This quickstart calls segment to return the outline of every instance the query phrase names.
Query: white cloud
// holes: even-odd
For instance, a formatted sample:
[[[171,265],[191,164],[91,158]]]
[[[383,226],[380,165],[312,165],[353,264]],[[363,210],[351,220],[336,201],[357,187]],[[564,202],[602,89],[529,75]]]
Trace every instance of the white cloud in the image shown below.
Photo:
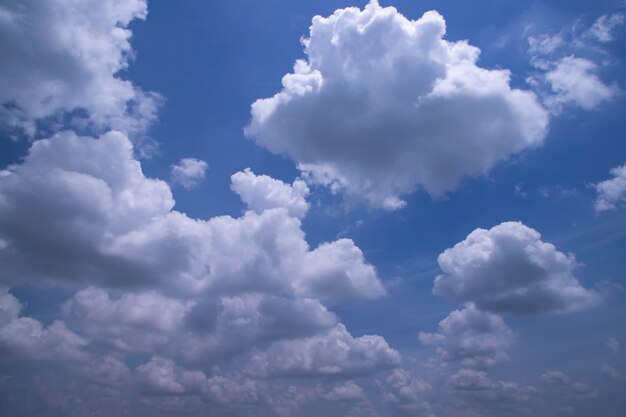
[[[548,104],[552,107],[557,108],[562,105],[567,104],[574,104],[586,110],[590,110],[595,108],[603,102],[611,100],[619,93],[619,89],[615,86],[606,86],[594,73],[597,69],[597,65],[588,59],[580,58],[569,56],[559,60],[552,69],[544,75],[551,87],[553,94],[548,100]]]
[[[309,38],[303,41],[307,60],[297,60],[293,72],[283,76],[283,90],[270,98],[257,100],[252,106],[252,120],[245,133],[272,152],[289,155],[311,181],[331,185],[335,190],[344,188],[350,197],[367,200],[373,206],[396,209],[405,205],[400,196],[422,188],[435,196],[440,196],[455,188],[463,177],[483,175],[499,162],[525,149],[539,146],[547,133],[548,116],[531,92],[511,88],[509,84],[510,72],[503,70],[489,70],[476,66],[479,50],[464,41],[450,42],[443,39],[446,29],[443,17],[432,10],[417,21],[408,20],[391,7],[384,8],[372,1],[363,11],[356,8],[339,9],[330,17],[314,17]]]
[[[248,167],[243,171],[237,172],[231,176],[231,189],[238,194],[249,209],[259,213],[272,208],[283,208],[287,209],[290,215],[294,217],[300,218],[304,217],[309,208],[309,204],[306,200],[309,190],[305,182],[301,179],[297,179],[290,185],[265,175],[255,175]]]
[[[362,253],[349,238],[327,243],[311,250],[305,240],[300,221],[284,208],[269,208],[258,213],[248,211],[241,217],[220,216],[205,220],[193,219],[175,210],[171,191],[165,182],[144,177],[140,163],[132,157],[133,147],[127,138],[119,132],[110,132],[97,139],[77,136],[69,131],[48,139],[34,142],[23,163],[12,167],[0,179],[0,238],[4,243],[0,251],[3,266],[0,275],[7,282],[38,282],[53,279],[69,282],[89,281],[97,286],[159,288],[180,294],[197,294],[211,289],[214,295],[256,292],[295,294],[299,296],[331,299],[376,297],[384,294],[384,289],[373,267],[366,262]]]
[[[205,178],[207,168],[208,170],[208,165],[205,161],[193,158],[184,158],[179,161],[179,163],[171,166],[171,183],[181,185],[184,189],[189,190],[196,188]]]
[[[19,317],[23,306],[17,299],[4,288],[0,288],[0,355],[2,362],[22,359],[31,360],[69,360],[78,361],[86,359],[87,355],[81,350],[86,346],[87,342],[68,328],[63,321],[56,320],[47,327],[37,320],[27,317]]]
[[[362,251],[356,246],[352,240],[343,238],[330,243],[323,244],[314,250],[307,253],[302,271],[302,279],[295,283],[295,293],[304,296],[312,296],[325,299],[377,298],[385,294],[385,288],[377,277],[376,270],[372,265],[365,263]]]
[[[457,362],[464,367],[487,367],[509,359],[507,352],[515,342],[516,336],[507,326],[501,317],[491,313],[477,310],[474,306],[470,305],[462,310],[453,311],[439,323],[439,333],[420,333],[419,338],[423,344],[438,346],[438,354],[443,361],[450,362]]]
[[[382,337],[367,335],[355,338],[348,332],[343,324],[339,324],[327,332],[310,338],[279,342],[271,346],[267,351],[259,353],[252,359],[258,375],[269,376],[284,376],[303,377],[322,376],[343,377],[362,376],[386,369],[396,367],[400,361],[400,356],[398,352],[392,349]]]
[[[626,199],[626,164],[611,169],[610,172],[613,178],[595,184],[594,187],[598,194],[594,206],[597,212],[616,210]]]
[[[546,107],[554,114],[560,114],[566,107],[573,106],[587,110],[591,110],[617,97],[622,92],[616,83],[608,85],[598,75],[602,68],[610,63],[609,55],[598,42],[605,43],[614,40],[612,30],[623,21],[623,14],[602,15],[590,28],[583,30],[579,21],[555,34],[534,34],[527,37],[531,63],[539,72],[531,75],[527,80],[539,93]]]
[[[603,15],[598,18],[585,34],[585,36],[595,39],[601,42],[610,42],[615,40],[613,32],[616,28],[624,23],[624,16],[621,12],[608,15]]]
[[[103,290],[91,287],[77,292],[65,306],[66,319],[83,333],[93,346],[104,346],[109,350],[127,353],[138,352],[167,355],[182,361],[201,365],[218,364],[223,360],[243,354],[251,349],[258,343],[270,343],[282,340],[289,340],[312,336],[334,327],[339,319],[315,299],[291,299],[273,296],[249,295],[211,300],[205,297],[183,301],[166,297],[152,291],[144,293],[125,293],[116,300]]]
[[[133,53],[129,42],[132,34],[128,27],[131,21],[145,18],[147,14],[146,0],[95,0],[78,2],[71,0],[4,0],[0,20],[0,46],[3,52],[3,63],[0,69],[0,122],[13,126],[22,127],[30,134],[34,133],[36,120],[76,110],[87,110],[91,121],[100,126],[111,126],[131,133],[145,128],[147,123],[154,120],[160,99],[158,95],[144,92],[120,76],[120,72],[126,69]]]
[[[436,277],[433,292],[439,295],[445,295],[460,301],[475,303],[477,308],[494,311],[517,313],[567,312],[586,308],[598,302],[600,297],[596,292],[583,288],[573,274],[577,264],[573,256],[557,251],[553,244],[542,242],[540,233],[518,222],[505,222],[489,230],[476,229],[463,241],[439,255],[438,262],[443,274]]]

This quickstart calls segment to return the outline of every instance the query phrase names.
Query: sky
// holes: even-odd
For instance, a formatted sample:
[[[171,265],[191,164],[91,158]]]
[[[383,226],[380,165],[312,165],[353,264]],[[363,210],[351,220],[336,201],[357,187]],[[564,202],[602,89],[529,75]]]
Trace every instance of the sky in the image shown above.
[[[0,416],[267,416],[390,417],[623,416],[626,409],[626,143],[624,139],[626,100],[626,5],[623,1],[492,0],[298,1],[0,0]]]

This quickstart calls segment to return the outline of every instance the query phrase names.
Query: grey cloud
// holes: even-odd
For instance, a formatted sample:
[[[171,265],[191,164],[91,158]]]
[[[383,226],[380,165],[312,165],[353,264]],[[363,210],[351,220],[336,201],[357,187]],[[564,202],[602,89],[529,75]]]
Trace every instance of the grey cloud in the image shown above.
[[[47,326],[32,318],[20,316],[23,305],[10,293],[4,288],[0,288],[0,352],[1,362],[10,362],[22,360],[45,360],[82,361],[87,359],[87,355],[82,349],[88,344],[84,339],[70,330],[64,322],[56,320]]]
[[[563,373],[559,371],[549,371],[540,376],[544,382],[555,385],[565,385],[569,384],[571,380],[568,376]]]
[[[400,361],[400,354],[392,349],[381,336],[370,336],[352,337],[343,324],[339,324],[327,332],[310,338],[278,342],[264,352],[259,352],[253,359],[255,370],[259,375],[303,377],[322,376],[341,378],[369,375],[377,371],[396,367]]]

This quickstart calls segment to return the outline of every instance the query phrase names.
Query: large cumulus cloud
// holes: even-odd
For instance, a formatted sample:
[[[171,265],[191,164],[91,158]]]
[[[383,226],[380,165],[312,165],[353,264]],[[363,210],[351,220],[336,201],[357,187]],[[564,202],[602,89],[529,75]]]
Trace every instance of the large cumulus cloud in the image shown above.
[[[373,205],[392,209],[403,206],[400,196],[421,187],[437,197],[455,188],[463,177],[482,175],[497,163],[522,150],[540,145],[546,133],[548,117],[532,92],[511,88],[509,71],[487,69],[476,66],[480,50],[464,41],[452,42],[443,39],[446,30],[445,21],[439,13],[431,11],[414,21],[406,18],[391,7],[384,8],[374,0],[362,10],[355,8],[338,9],[331,17],[314,17],[308,39],[303,40],[307,60],[297,60],[293,71],[282,78],[283,89],[271,98],[257,100],[252,106],[252,120],[245,133],[272,152],[289,155],[313,181],[332,185],[336,189],[345,189],[351,196],[364,199]]]
[[[573,273],[577,265],[573,256],[564,254],[556,249],[554,245],[542,241],[541,236],[537,231],[519,222],[505,222],[488,230],[476,229],[463,241],[439,255],[438,262],[443,273],[436,278],[433,293],[447,296],[460,301],[471,302],[481,309],[499,312],[526,313],[562,312],[578,310],[591,306],[599,300],[599,296],[596,292],[583,288]]]
[[[64,132],[49,139],[36,141],[22,164],[11,167],[0,176],[0,259],[4,265],[0,274],[4,282],[41,284],[51,280],[78,283],[90,282],[108,288],[162,288],[181,294],[197,294],[208,290],[217,295],[251,292],[280,292],[326,299],[373,298],[385,293],[375,269],[365,261],[363,254],[352,240],[346,239],[325,243],[314,249],[309,248],[297,216],[302,216],[307,205],[303,200],[277,200],[265,207],[255,205],[256,212],[248,210],[242,217],[219,216],[207,220],[193,219],[173,209],[174,203],[170,189],[165,182],[145,177],[138,162],[133,156],[133,146],[124,134],[112,131],[97,139],[77,136],[71,132]],[[302,192],[283,184],[294,197]],[[249,196],[245,190],[235,187],[245,197]],[[252,172],[238,174],[250,179]]]
[[[113,131],[96,138],[79,136],[69,131],[35,142],[21,163],[8,167],[0,176],[0,280],[8,285],[59,287],[75,294],[61,306],[59,319],[46,326],[34,318],[20,317],[21,305],[7,290],[0,291],[0,349],[8,359],[93,362],[97,365],[88,377],[118,389],[138,390],[155,407],[188,407],[193,396],[212,403],[236,403],[235,397],[255,398],[254,382],[269,376],[330,376],[341,379],[369,374],[399,365],[399,354],[380,336],[354,337],[322,301],[373,298],[386,293],[376,271],[352,240],[342,239],[310,248],[300,224],[307,208],[305,184],[298,180],[292,185],[247,171],[233,175],[233,188],[250,208],[241,217],[219,216],[205,220],[194,219],[175,210],[171,191],[166,182],[146,177],[133,154],[133,146],[125,134]],[[153,357],[149,362],[130,367],[126,362],[137,355]],[[266,199],[252,193],[252,183],[268,191]],[[221,371],[221,366],[235,368],[233,376]],[[64,372],[75,376],[76,369],[64,368]]]

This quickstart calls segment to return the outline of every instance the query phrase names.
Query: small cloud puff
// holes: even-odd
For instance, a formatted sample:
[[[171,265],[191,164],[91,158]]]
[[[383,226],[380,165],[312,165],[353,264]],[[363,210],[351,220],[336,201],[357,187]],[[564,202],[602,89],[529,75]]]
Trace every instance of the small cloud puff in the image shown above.
[[[290,185],[278,180],[265,175],[255,175],[249,167],[244,170],[231,175],[231,189],[238,194],[249,209],[259,213],[272,208],[283,208],[287,210],[291,216],[300,218],[304,217],[309,208],[309,203],[305,200],[309,193],[309,189],[303,180],[297,179]]]
[[[179,163],[171,166],[171,181],[173,184],[177,184],[188,190],[198,187],[205,178],[208,165],[205,161],[193,158],[184,158],[179,161]]]

